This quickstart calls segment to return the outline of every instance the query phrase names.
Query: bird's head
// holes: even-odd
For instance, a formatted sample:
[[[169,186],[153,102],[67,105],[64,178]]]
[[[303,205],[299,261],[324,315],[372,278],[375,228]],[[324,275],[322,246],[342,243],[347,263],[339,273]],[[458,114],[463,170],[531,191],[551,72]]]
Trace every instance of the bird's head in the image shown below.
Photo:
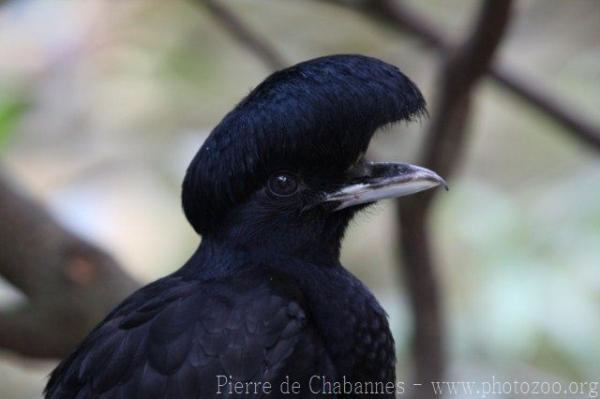
[[[380,127],[398,121],[414,119],[425,112],[425,102],[419,90],[398,68],[373,58],[356,55],[334,55],[310,60],[272,74],[239,103],[213,130],[189,166],[184,182],[182,197],[185,214],[195,230],[206,238],[228,241],[247,250],[275,251],[292,256],[338,258],[340,242],[348,222],[357,210],[380,199],[411,194],[446,183],[437,174],[424,168],[402,163],[372,163],[363,158],[374,132]]]

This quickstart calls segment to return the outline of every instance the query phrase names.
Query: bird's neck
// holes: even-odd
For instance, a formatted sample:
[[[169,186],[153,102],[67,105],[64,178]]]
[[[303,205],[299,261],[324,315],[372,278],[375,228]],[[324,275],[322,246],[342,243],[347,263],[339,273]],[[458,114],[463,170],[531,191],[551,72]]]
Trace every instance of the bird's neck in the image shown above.
[[[254,246],[241,245],[238,241],[225,240],[208,236],[203,238],[199,247],[178,273],[191,278],[206,280],[222,278],[234,274],[259,263],[271,266],[292,262],[311,263],[325,268],[339,266],[339,245],[319,243],[308,243],[304,246],[300,246],[296,242],[292,249],[283,243],[279,247],[266,244]]]

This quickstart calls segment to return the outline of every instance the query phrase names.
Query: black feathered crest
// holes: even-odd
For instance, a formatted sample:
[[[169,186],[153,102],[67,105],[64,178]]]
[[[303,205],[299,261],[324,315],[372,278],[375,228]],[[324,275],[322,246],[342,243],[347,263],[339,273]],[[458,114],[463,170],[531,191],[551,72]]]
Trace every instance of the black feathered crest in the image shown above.
[[[188,219],[199,234],[210,232],[228,210],[263,185],[271,172],[281,168],[300,168],[309,166],[324,173],[336,173],[346,169],[366,150],[373,134],[381,126],[401,120],[411,120],[425,112],[425,102],[418,88],[396,67],[374,58],[357,55],[333,55],[307,61],[274,73],[259,85],[230,112],[222,120],[213,130],[190,164],[183,185],[182,197],[184,210]]]

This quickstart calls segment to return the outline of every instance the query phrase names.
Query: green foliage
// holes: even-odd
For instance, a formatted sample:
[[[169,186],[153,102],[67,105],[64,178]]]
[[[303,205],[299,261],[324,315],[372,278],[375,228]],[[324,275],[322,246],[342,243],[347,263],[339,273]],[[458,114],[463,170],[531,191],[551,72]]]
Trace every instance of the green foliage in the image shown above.
[[[14,95],[0,95],[0,152],[4,151],[8,145],[12,134],[13,134],[18,124],[28,107],[28,103],[22,96]]]

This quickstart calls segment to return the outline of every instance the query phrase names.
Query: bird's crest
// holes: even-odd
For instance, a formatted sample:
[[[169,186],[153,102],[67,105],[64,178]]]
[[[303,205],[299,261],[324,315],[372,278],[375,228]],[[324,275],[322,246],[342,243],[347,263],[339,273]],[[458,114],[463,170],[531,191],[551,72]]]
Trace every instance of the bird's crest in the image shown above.
[[[425,112],[425,102],[418,88],[396,67],[374,58],[357,55],[333,55],[307,61],[274,73],[253,90],[215,127],[189,166],[184,182],[182,195],[184,212],[196,231],[202,234],[209,232],[235,203],[241,201],[265,183],[270,173],[281,168],[294,168],[303,170],[309,167],[324,173],[337,173],[346,169],[366,150],[373,134],[381,126],[401,120],[411,120]]]

